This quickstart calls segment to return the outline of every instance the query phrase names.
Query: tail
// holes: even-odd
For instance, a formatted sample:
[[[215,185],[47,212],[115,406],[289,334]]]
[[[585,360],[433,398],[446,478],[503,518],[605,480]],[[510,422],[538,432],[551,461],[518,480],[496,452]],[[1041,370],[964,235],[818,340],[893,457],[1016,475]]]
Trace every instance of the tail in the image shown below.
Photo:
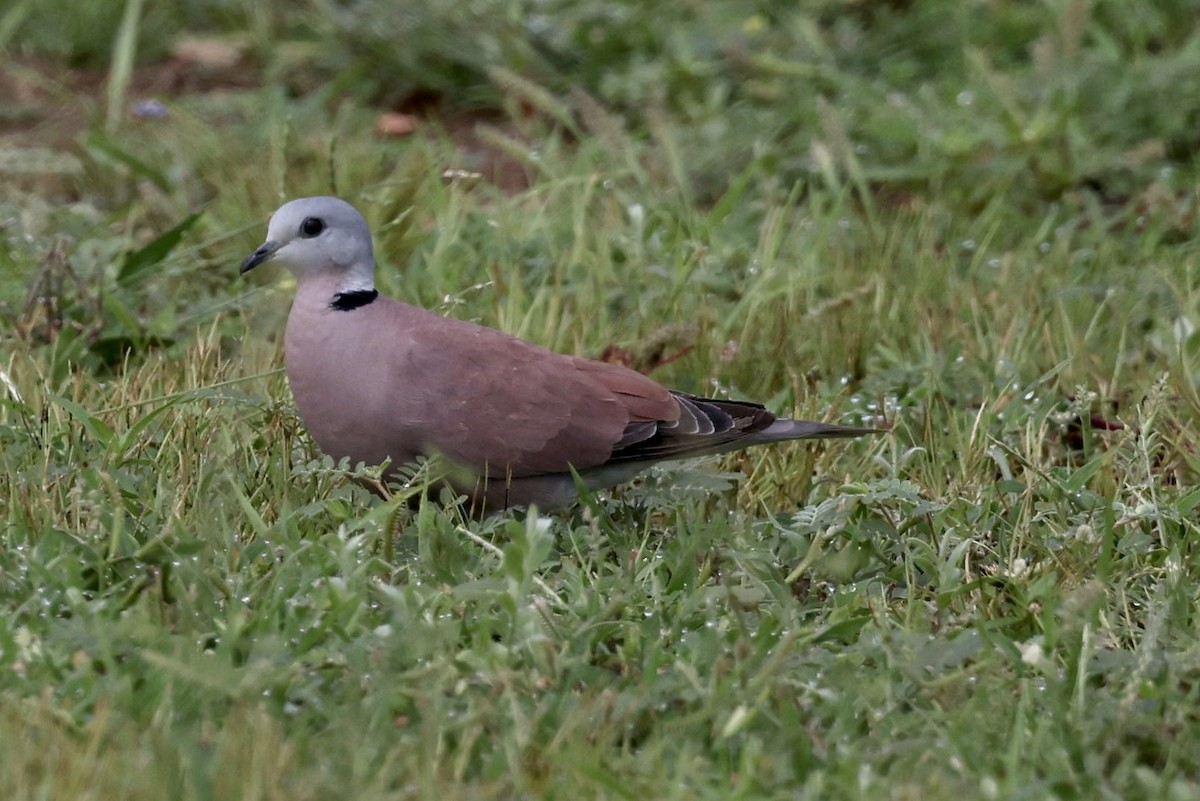
[[[759,444],[801,439],[850,438],[872,434],[883,433],[886,429],[848,426],[792,419],[776,419],[770,425],[746,436],[742,441],[743,445]]]
[[[637,419],[627,425],[623,437],[616,445],[609,461],[645,463],[723,453],[757,445],[800,439],[825,438],[845,438],[880,433],[879,429],[847,426],[791,419],[778,419],[758,403],[702,398],[673,391],[672,395],[679,405],[679,419],[672,421]]]

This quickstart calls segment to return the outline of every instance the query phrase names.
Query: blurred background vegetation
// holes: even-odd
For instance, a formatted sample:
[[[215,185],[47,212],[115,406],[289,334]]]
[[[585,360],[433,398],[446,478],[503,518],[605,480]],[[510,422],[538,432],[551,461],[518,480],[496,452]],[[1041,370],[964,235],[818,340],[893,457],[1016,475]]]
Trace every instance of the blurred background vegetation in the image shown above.
[[[114,65],[107,81],[130,81],[118,68],[126,62],[146,68],[182,60],[186,70],[167,91],[207,85],[259,86],[280,83],[293,96],[313,95],[332,105],[348,98],[386,108],[448,115],[510,111],[514,82],[527,80],[575,114],[584,113],[571,94],[582,91],[635,137],[654,137],[657,128],[669,127],[682,176],[703,198],[719,192],[751,162],[783,181],[850,178],[868,204],[884,188],[894,193],[955,189],[972,208],[1014,185],[1033,203],[1081,191],[1112,201],[1170,179],[1170,169],[1192,164],[1200,139],[1200,56],[1195,3],[1180,0],[1138,4],[1134,14],[1127,2],[987,0],[748,2],[726,0],[657,4],[615,0],[516,0],[251,3],[241,0],[142,2],[80,5],[69,0],[15,0],[0,17],[0,46],[20,64],[52,62],[97,75]],[[186,54],[197,35],[230,49],[209,63]],[[39,114],[16,99],[4,112],[8,127]],[[127,85],[115,87],[124,100],[133,89]]]
[[[71,319],[103,312],[101,358],[112,361],[132,342],[167,342],[181,316],[193,324],[206,316],[172,298],[169,286],[148,293],[142,285],[189,230],[211,244],[290,194],[415,183],[420,172],[450,168],[478,172],[499,191],[512,193],[562,168],[562,153],[588,154],[614,178],[675,197],[675,220],[649,219],[646,232],[683,225],[694,208],[761,222],[771,203],[804,203],[814,190],[846,200],[845,212],[865,226],[865,238],[847,237],[846,248],[883,247],[891,219],[919,219],[939,246],[977,260],[980,242],[1004,253],[1037,224],[1045,248],[1064,240],[1142,252],[1192,235],[1195,153],[1200,144],[1200,43],[1194,3],[1178,0],[1130,5],[1116,0],[984,0],[641,3],[630,0],[541,0],[273,2],[175,0],[82,5],[66,0],[14,0],[0,14],[0,175],[6,237],[0,252],[0,304],[23,330],[34,325],[13,311],[30,298],[28,281],[53,253],[74,270],[45,277],[60,286],[82,276],[83,305],[48,312]],[[355,145],[389,113],[433,136],[391,139],[369,149]],[[384,237],[400,258],[421,246],[411,220]],[[393,189],[385,206],[400,210],[421,190]],[[734,246],[713,254],[731,264],[745,263],[752,255]],[[1119,228],[1140,236],[1106,242],[1103,233]],[[202,246],[186,255],[202,259],[215,252]],[[164,230],[176,233],[144,253]]]

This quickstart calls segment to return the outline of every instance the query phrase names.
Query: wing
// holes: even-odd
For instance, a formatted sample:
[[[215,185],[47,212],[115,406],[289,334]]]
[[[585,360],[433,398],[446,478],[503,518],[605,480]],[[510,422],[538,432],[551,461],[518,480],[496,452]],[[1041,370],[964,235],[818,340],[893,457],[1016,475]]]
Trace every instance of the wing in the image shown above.
[[[490,329],[432,315],[418,332],[408,331],[413,340],[400,366],[409,428],[422,431],[425,452],[436,452],[484,474],[517,477],[582,470],[609,462],[616,449],[624,448],[661,424],[671,424],[679,418],[679,406],[669,391],[646,376],[623,367],[561,355]]]
[[[777,418],[758,403],[701,398],[684,393],[671,391],[672,396],[680,408],[679,420],[658,422],[651,427],[644,425],[631,425],[622,440],[622,446],[614,451],[611,461],[659,461],[718,452],[743,444],[752,444],[747,439],[757,432],[767,429]]]

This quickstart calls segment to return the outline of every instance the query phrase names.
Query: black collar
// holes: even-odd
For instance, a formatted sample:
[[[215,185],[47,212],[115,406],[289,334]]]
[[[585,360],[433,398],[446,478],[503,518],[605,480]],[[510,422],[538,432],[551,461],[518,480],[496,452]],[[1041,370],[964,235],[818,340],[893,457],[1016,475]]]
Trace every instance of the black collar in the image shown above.
[[[331,309],[339,311],[350,311],[366,305],[372,302],[377,298],[379,294],[377,290],[372,289],[370,290],[357,290],[349,292],[338,293],[334,295],[333,301],[330,305]]]

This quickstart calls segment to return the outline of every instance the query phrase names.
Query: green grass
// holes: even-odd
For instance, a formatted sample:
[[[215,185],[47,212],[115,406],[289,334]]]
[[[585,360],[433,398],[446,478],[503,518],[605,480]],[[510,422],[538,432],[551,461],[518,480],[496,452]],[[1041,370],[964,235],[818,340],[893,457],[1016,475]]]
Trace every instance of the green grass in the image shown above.
[[[409,4],[412,47],[394,47],[383,27],[319,3],[292,8],[178,1],[53,26],[55,4],[19,3],[0,15],[1,77],[26,87],[0,132],[0,671],[0,798],[362,799],[657,798],[1194,798],[1200,791],[1200,649],[1196,391],[1200,312],[1195,225],[1198,38],[1188,3],[814,3],[801,10],[718,2],[688,6],[612,3]],[[278,347],[291,286],[278,272],[237,279],[238,261],[261,241],[266,217],[285,197],[335,191],[359,205],[376,230],[382,290],[588,357],[617,345],[643,366],[690,347],[653,376],[681,389],[760,399],[779,412],[892,425],[874,440],[762,449],[698,465],[667,466],[559,517],[470,521],[431,504],[412,517],[368,494],[314,448],[292,409]],[[152,87],[175,30],[244,42],[243,72],[170,96],[165,119],[133,119],[119,110]],[[381,104],[425,110],[414,136],[384,140],[372,130]],[[55,109],[69,101],[88,124],[64,129]],[[368,3],[381,19],[401,7]]]

